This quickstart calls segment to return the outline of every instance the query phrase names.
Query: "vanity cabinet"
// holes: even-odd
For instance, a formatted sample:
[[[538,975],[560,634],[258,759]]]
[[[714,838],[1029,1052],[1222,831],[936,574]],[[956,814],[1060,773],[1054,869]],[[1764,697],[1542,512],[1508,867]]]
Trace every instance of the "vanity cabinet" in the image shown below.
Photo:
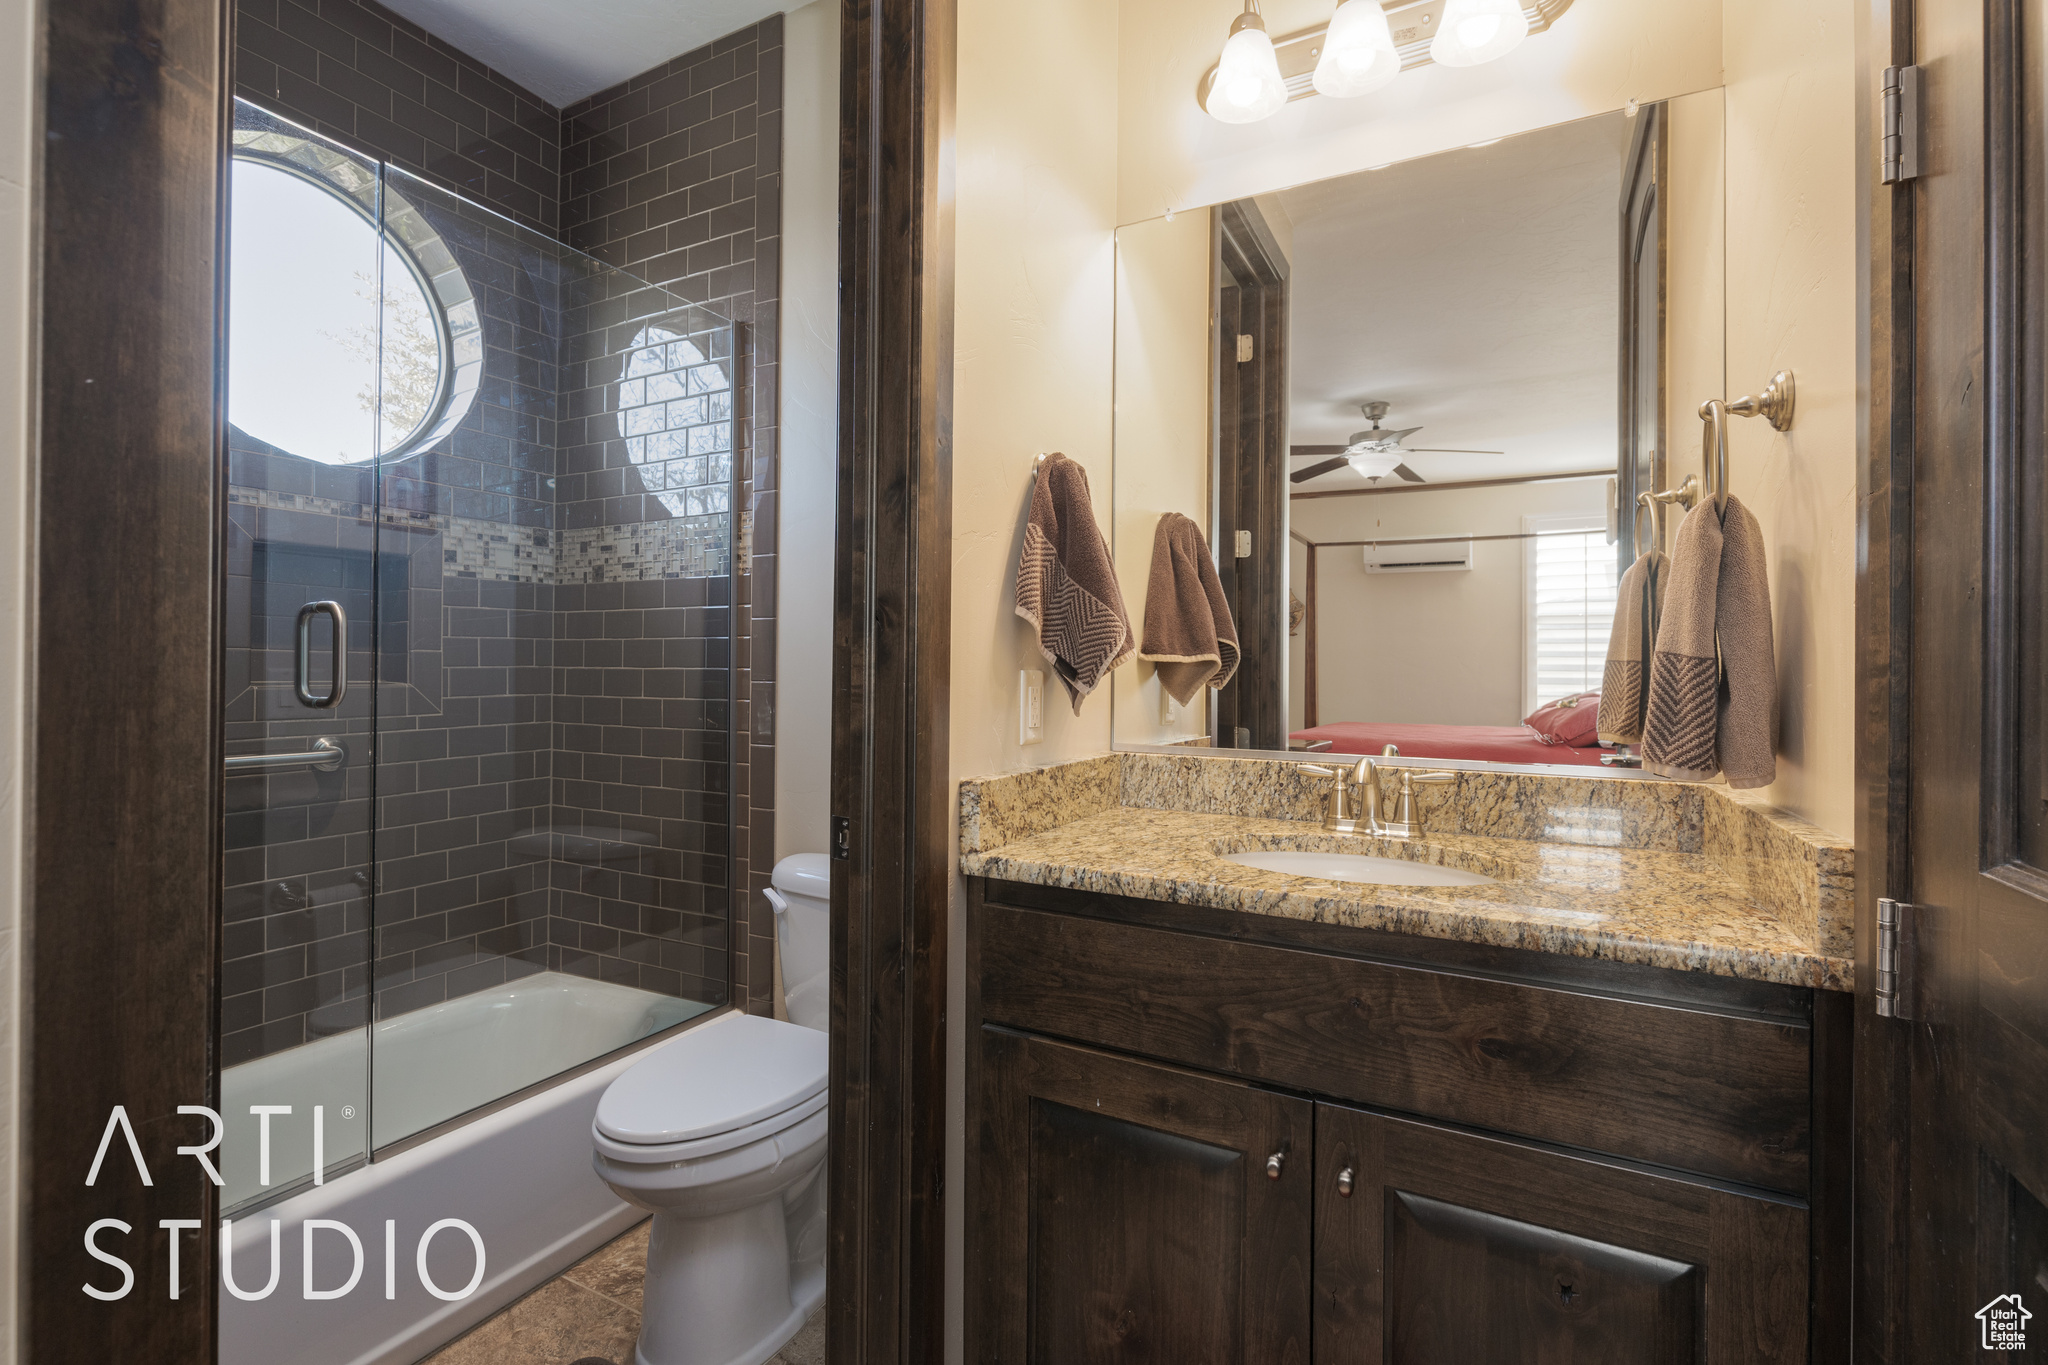
[[[1570,1361],[1758,1365],[1846,1359],[1845,997],[1785,987],[975,879],[969,895],[968,1358],[981,1362],[1306,1361],[1412,1365]]]

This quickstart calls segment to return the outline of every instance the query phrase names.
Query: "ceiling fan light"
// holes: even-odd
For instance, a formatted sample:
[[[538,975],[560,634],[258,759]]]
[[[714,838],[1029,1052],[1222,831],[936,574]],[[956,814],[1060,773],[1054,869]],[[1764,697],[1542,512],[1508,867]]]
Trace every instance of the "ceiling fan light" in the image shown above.
[[[1237,17],[1225,42],[1204,103],[1206,111],[1220,122],[1236,124],[1256,122],[1272,115],[1286,103],[1287,93],[1273,46],[1262,20],[1249,6]]]
[[[1313,77],[1314,88],[1322,95],[1343,98],[1360,96],[1382,88],[1399,75],[1400,65],[1387,16],[1379,0],[1342,0],[1333,15]]]
[[[1376,480],[1392,474],[1397,466],[1402,463],[1401,452],[1397,451],[1347,451],[1346,458],[1353,471],[1370,480]]]
[[[1518,0],[1447,0],[1430,52],[1432,60],[1439,65],[1459,67],[1480,65],[1507,54],[1527,36],[1530,23]]]

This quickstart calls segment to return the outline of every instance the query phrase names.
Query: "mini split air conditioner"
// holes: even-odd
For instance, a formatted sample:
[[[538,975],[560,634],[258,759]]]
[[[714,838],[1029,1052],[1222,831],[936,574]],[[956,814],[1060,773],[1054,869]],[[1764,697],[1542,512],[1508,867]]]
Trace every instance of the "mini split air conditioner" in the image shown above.
[[[1472,566],[1472,539],[1466,537],[1430,541],[1426,543],[1400,542],[1365,545],[1363,552],[1364,569],[1368,574],[1450,571],[1469,571]]]

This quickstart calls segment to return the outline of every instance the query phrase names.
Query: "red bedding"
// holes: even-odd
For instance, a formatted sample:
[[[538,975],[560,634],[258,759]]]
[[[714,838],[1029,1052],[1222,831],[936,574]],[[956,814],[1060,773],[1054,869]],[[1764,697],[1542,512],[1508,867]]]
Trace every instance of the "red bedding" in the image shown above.
[[[1321,740],[1332,740],[1331,747],[1317,752],[1377,756],[1389,742],[1396,745],[1402,757],[1473,760],[1525,764],[1533,763],[1599,766],[1602,749],[1543,744],[1527,726],[1472,726],[1429,724],[1339,722],[1293,732],[1289,739],[1297,746]]]

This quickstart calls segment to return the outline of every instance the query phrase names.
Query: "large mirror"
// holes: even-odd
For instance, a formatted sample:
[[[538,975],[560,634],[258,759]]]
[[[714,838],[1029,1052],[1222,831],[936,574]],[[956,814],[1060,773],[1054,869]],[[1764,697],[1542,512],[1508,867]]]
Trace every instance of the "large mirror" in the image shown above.
[[[1135,631],[1151,637],[1136,664],[1113,674],[1116,746],[1364,754],[1584,768],[1629,766],[1628,745],[1601,746],[1591,718],[1609,650],[1619,574],[1644,550],[1668,547],[1684,505],[1667,495],[1701,472],[1699,403],[1724,394],[1723,99],[1713,90],[1125,227],[1117,233],[1114,555]],[[1178,513],[1201,528],[1236,638],[1236,671],[1221,685],[1192,687],[1171,656],[1204,630],[1193,592],[1154,571],[1155,550]]]

